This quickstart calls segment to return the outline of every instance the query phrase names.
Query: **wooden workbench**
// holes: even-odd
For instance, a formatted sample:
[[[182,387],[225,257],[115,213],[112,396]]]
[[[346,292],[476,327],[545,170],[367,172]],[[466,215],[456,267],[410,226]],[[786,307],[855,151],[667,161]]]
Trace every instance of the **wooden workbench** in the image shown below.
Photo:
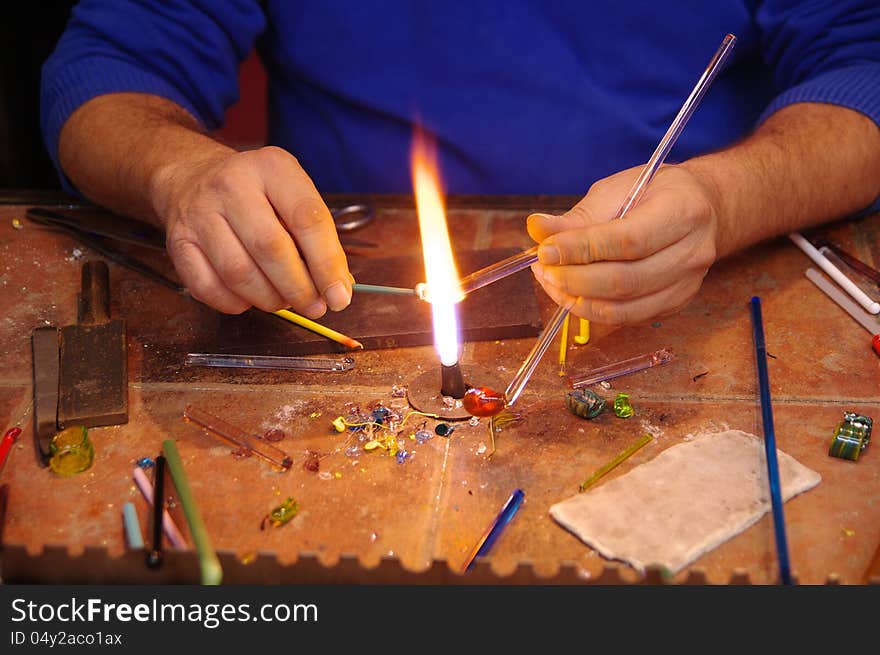
[[[119,582],[198,581],[192,553],[172,553],[164,569],[147,571],[141,554],[126,552],[121,521],[122,503],[134,501],[145,526],[149,514],[130,477],[137,459],[158,454],[163,438],[176,439],[214,545],[222,554],[226,581],[527,582],[634,582],[642,579],[628,566],[604,559],[548,517],[549,506],[574,494],[583,478],[648,430],[656,439],[608,477],[620,475],[701,431],[731,428],[762,434],[748,302],[752,295],[762,296],[778,447],[823,476],[819,486],[785,504],[793,571],[801,583],[858,583],[880,540],[880,451],[872,444],[856,464],[827,456],[828,442],[845,409],[880,418],[880,360],[870,351],[868,334],[803,277],[810,261],[784,238],[713,266],[697,299],[680,314],[637,327],[614,328],[592,325],[592,341],[569,351],[569,370],[576,372],[667,346],[678,354],[674,363],[618,379],[606,396],[629,392],[637,414],[625,421],[608,411],[592,422],[568,413],[554,348],[544,360],[517,405],[526,421],[500,434],[497,453],[488,459],[486,420],[414,447],[415,456],[403,465],[380,451],[350,458],[341,451],[346,438],[329,425],[347,403],[397,402],[390,390],[437,364],[432,346],[355,352],[356,369],[340,374],[184,368],[183,355],[214,325],[211,311],[111,263],[112,315],[127,319],[131,417],[127,425],[90,430],[97,456],[90,471],[64,480],[38,465],[32,446],[30,332],[35,326],[73,324],[81,264],[91,254],[68,237],[41,229],[23,218],[25,206],[0,205],[0,417],[4,429],[19,423],[25,430],[0,478],[11,487],[4,537],[3,575],[8,581]],[[531,210],[559,211],[572,203],[572,198],[451,198],[448,214],[455,250],[529,246],[523,218]],[[770,515],[700,559],[671,582],[773,582],[777,577]],[[297,461],[288,473],[278,473],[257,458],[235,460],[228,449],[181,419],[188,403],[197,404],[241,426],[261,430],[280,426],[289,436],[281,444]],[[371,197],[379,216],[368,237],[382,244],[383,255],[419,251],[416,217],[406,199]],[[454,572],[515,486],[525,490],[526,502],[486,562],[463,579]],[[466,343],[462,364],[487,367],[508,381],[534,342],[530,339]],[[830,226],[829,233],[865,261],[880,264],[880,216]],[[298,499],[301,514],[283,528],[260,530],[261,518],[288,495]],[[323,477],[300,466],[307,450],[330,454],[320,461]],[[544,320],[553,309],[548,299],[536,288]],[[333,207],[365,198],[328,198]],[[186,526],[179,506],[171,511]]]

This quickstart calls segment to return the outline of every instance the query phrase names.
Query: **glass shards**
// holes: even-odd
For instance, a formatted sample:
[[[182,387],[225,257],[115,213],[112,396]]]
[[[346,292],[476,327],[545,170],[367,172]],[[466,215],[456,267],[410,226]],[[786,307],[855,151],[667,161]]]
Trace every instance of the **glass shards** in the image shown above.
[[[268,524],[275,528],[283,526],[295,517],[299,512],[298,503],[292,497],[288,497],[282,504],[272,510],[264,518],[261,523],[261,530],[265,529]]]
[[[628,394],[622,393],[618,393],[613,404],[614,412],[618,418],[628,418],[634,415],[634,410],[630,402]]]

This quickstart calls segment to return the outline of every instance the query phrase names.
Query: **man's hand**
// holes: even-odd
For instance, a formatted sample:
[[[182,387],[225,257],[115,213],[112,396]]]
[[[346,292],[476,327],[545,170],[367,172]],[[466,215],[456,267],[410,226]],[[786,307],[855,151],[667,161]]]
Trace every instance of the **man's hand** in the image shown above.
[[[66,174],[84,195],[120,214],[154,221],[165,228],[167,248],[181,279],[194,297],[226,313],[240,313],[252,305],[268,311],[289,307],[315,319],[328,309],[341,310],[350,303],[352,279],[329,211],[311,181],[294,157],[280,148],[270,147],[239,153],[204,134],[196,120],[182,108],[165,98],[144,94],[118,93],[95,97],[77,109],[62,129],[59,141],[59,159]]]
[[[639,204],[621,219],[612,221],[642,168],[629,169],[597,182],[577,205],[562,216],[535,214],[528,218],[528,232],[539,244],[539,262],[532,267],[535,275],[552,299],[560,305],[570,305],[572,313],[598,323],[631,324],[679,311],[696,295],[709,268],[715,260],[718,217],[716,194],[713,185],[684,166],[662,166]]]
[[[552,298],[560,304],[572,304],[573,313],[603,323],[634,323],[679,310],[693,298],[713,261],[761,241],[849,215],[871,205],[880,195],[880,131],[872,118],[850,109],[829,104],[795,103],[771,115],[749,137],[728,148],[691,159],[681,165],[662,167],[639,204],[620,220],[612,220],[634,181],[639,169],[625,171],[598,182],[575,208],[561,217],[529,216],[528,232],[540,244],[535,274]]]
[[[331,215],[310,179],[293,156],[280,148],[266,147],[258,150],[236,153],[220,153],[209,160],[194,165],[188,162],[168,167],[159,175],[157,212],[166,224],[167,248],[182,281],[195,298],[227,313],[240,313],[252,305],[267,311],[289,307],[312,318],[320,317],[328,308],[339,311],[350,303],[352,281]]]

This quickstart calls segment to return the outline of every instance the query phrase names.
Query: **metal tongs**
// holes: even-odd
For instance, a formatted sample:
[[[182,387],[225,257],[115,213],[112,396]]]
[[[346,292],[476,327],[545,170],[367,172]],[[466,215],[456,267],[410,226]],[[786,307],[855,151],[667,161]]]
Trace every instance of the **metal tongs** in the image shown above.
[[[67,233],[108,260],[128,268],[182,295],[188,295],[188,291],[180,284],[119,248],[114,242],[121,242],[161,251],[165,251],[165,233],[160,228],[139,220],[118,216],[97,207],[86,207],[70,205],[61,210],[32,207],[27,210],[26,216],[29,220],[54,230]],[[375,212],[371,205],[349,205],[331,211],[342,245],[357,248],[376,248],[378,244],[349,236],[348,233],[366,226],[374,220]]]
[[[30,220],[53,230],[64,232],[110,261],[126,267],[182,295],[189,295],[183,286],[119,248],[114,242],[123,242],[155,250],[165,251],[165,236],[163,230],[144,222],[132,219],[123,219],[98,209],[92,210],[72,209],[70,214],[59,211],[36,207],[31,207],[26,212],[26,217]]]

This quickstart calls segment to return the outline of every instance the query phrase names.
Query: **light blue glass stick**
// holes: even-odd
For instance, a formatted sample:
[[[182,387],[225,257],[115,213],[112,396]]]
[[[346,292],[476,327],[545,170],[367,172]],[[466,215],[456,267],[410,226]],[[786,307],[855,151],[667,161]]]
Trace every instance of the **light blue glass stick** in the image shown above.
[[[123,506],[123,515],[125,532],[129,548],[139,550],[144,548],[144,542],[138,517],[134,504],[130,502],[126,502]]]

